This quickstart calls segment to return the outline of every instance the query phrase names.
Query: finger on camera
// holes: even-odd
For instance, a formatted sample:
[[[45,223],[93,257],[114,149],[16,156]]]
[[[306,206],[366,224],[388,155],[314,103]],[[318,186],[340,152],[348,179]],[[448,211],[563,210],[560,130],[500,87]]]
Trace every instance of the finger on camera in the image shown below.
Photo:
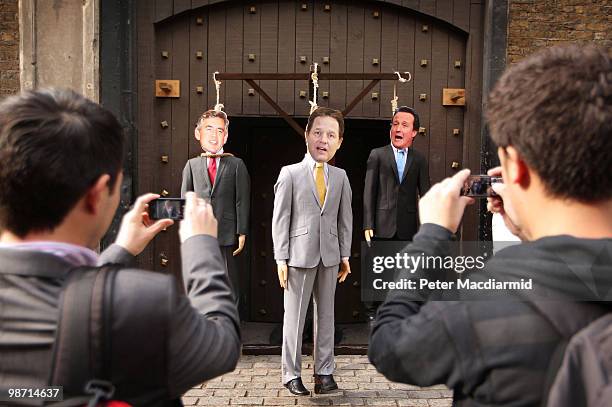
[[[154,200],[159,198],[161,196],[158,194],[151,193],[147,193],[142,195],[137,198],[134,204],[133,209],[137,213],[145,211],[148,205],[148,203]]]
[[[174,224],[174,220],[170,219],[160,219],[152,224],[149,228],[149,229],[153,235],[157,235],[161,231],[166,229]]]
[[[452,185],[452,189],[457,191],[460,192],[471,173],[471,169],[463,169],[450,178],[451,182],[450,181],[450,185]]]
[[[487,175],[492,176],[501,176],[502,172],[502,168],[501,166],[497,166],[497,167],[492,168],[487,171]]]

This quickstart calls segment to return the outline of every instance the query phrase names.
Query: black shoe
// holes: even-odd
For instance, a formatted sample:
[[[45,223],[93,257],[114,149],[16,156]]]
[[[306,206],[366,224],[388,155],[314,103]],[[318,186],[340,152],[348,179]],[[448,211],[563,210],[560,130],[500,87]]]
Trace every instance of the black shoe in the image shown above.
[[[292,394],[297,395],[309,395],[310,393],[304,386],[300,377],[297,378],[292,380],[285,384],[284,385]]]
[[[317,394],[330,392],[339,388],[332,375],[314,375],[315,380],[315,384],[314,391]]]

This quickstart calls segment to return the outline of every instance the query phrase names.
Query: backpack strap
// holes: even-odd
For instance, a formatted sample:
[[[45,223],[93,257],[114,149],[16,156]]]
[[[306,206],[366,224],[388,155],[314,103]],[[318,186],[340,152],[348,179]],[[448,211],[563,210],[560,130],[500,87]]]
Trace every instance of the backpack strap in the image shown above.
[[[81,402],[85,394],[91,394],[97,399],[104,399],[107,392],[110,398],[114,390],[111,383],[104,381],[110,379],[110,370],[107,363],[110,352],[110,331],[112,300],[112,285],[119,267],[114,265],[97,268],[79,268],[71,271],[66,281],[60,298],[59,319],[53,349],[49,385],[63,385],[65,400],[62,405],[71,405],[69,398],[75,398],[75,402]],[[100,388],[109,390],[100,394]]]

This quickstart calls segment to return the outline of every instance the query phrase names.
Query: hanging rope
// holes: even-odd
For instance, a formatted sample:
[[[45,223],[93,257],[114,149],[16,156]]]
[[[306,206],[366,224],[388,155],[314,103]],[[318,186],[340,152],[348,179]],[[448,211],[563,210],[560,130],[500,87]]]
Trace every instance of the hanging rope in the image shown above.
[[[317,90],[319,86],[318,83],[318,63],[314,62],[314,69],[312,75],[311,73],[311,77],[313,84],[313,100],[309,101],[310,107],[311,105],[310,114],[311,114],[318,108],[317,101]]]
[[[220,103],[220,87],[222,82],[219,80],[217,80],[216,75],[220,73],[217,71],[213,73],[213,79],[215,83],[216,93],[216,103],[214,109],[217,112],[223,111],[224,105]]]
[[[396,83],[394,83],[393,92],[393,98],[391,101],[392,110],[392,114],[394,114],[398,108],[398,97],[396,91]],[[405,72],[403,73],[409,75],[407,79],[402,77],[400,73],[401,72],[396,71],[394,72],[398,77],[398,81],[401,83],[405,83],[411,80],[411,76],[410,72]]]

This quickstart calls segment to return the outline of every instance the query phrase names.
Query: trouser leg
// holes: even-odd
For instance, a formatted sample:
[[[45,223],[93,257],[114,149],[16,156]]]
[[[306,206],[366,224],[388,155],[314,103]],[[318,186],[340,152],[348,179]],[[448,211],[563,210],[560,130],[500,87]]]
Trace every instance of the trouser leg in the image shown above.
[[[234,246],[220,246],[221,252],[228,272],[228,276],[231,284],[232,292],[236,306],[237,308],[239,304],[240,292],[240,288],[239,269],[238,271],[236,260],[233,254]]]
[[[282,380],[283,384],[301,376],[302,337],[306,315],[316,273],[316,269],[304,269],[288,267],[288,287],[284,291],[284,315],[283,324],[282,365]]]
[[[314,371],[315,374],[326,375],[332,374],[334,370],[334,335],[335,331],[334,324],[334,313],[335,291],[339,266],[327,267],[320,263],[316,274],[313,291],[314,337],[314,360],[315,364]]]

